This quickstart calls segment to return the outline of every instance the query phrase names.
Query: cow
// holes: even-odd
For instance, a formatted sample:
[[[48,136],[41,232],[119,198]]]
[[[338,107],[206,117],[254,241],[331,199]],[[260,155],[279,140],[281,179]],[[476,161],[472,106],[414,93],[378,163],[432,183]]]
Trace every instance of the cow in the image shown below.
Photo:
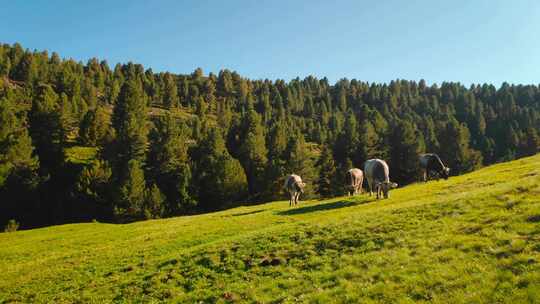
[[[286,177],[284,187],[286,192],[288,192],[290,196],[290,202],[289,206],[297,205],[298,204],[298,200],[301,193],[303,194],[304,192],[305,183],[303,182],[302,181],[301,177],[295,174],[292,174]]]
[[[376,191],[377,199],[380,199],[381,192],[385,199],[388,198],[390,189],[398,187],[397,183],[390,182],[389,175],[389,168],[387,164],[384,160],[376,159],[370,159],[365,162],[364,168],[364,172],[369,185],[370,195],[371,197],[374,187]]]
[[[443,177],[444,179],[448,179],[450,170],[450,168],[446,167],[441,160],[437,154],[431,153],[427,153],[425,154],[421,154],[419,158],[420,166],[423,173],[423,181],[427,183],[429,175],[437,175],[438,178]]]
[[[363,181],[364,176],[363,171],[357,168],[353,168],[353,169],[348,170],[346,176],[346,183],[347,193],[350,197],[350,195],[354,195],[360,193],[361,195],[362,191],[362,187]]]

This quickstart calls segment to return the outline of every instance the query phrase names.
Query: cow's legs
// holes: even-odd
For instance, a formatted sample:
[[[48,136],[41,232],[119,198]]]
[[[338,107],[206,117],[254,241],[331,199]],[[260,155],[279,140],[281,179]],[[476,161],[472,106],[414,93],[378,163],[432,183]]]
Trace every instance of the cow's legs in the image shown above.
[[[300,194],[300,192],[297,192],[295,196],[295,205],[299,204],[298,203],[299,198]]]
[[[423,173],[423,181],[426,182],[427,182],[427,170],[424,170]]]
[[[291,207],[293,203],[293,199],[294,197],[292,193],[291,192],[289,198],[290,196],[289,205]]]

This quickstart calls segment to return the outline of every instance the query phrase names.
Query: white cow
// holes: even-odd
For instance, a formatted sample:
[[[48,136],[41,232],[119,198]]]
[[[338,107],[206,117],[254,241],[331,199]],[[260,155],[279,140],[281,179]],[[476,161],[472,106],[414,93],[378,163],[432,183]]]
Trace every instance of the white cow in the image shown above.
[[[297,205],[300,194],[304,192],[303,188],[305,187],[305,183],[303,183],[301,177],[297,175],[293,174],[292,174],[286,177],[284,186],[286,193],[287,191],[290,195],[290,206]]]
[[[381,194],[381,192],[385,199],[389,197],[389,190],[398,186],[396,183],[390,182],[389,177],[389,168],[387,164],[384,160],[376,159],[370,159],[365,162],[364,169],[369,186],[371,196],[374,188],[375,188],[378,200]]]

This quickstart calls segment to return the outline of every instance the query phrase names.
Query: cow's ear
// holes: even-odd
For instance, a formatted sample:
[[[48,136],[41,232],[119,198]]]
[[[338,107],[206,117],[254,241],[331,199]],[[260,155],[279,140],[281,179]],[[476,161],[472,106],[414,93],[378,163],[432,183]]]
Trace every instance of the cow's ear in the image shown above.
[[[391,184],[392,189],[393,188],[397,188],[398,186],[398,184],[394,182],[394,183]]]

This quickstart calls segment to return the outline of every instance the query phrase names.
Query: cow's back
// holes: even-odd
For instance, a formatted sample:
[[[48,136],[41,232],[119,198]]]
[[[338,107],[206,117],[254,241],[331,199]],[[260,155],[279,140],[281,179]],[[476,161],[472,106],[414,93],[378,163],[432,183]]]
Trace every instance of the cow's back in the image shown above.
[[[302,183],[302,181],[301,177],[295,174],[292,174],[288,176],[285,181],[284,187],[289,190],[290,189],[294,189],[293,185],[296,183]]]
[[[389,181],[389,170],[388,166],[385,161],[378,159],[371,159],[365,162],[365,170],[366,178],[376,182],[380,182]]]
[[[438,155],[433,153],[425,153],[427,154],[422,154],[420,157],[420,163],[423,168],[433,169],[438,170],[443,170],[445,166],[442,162],[442,161]]]

